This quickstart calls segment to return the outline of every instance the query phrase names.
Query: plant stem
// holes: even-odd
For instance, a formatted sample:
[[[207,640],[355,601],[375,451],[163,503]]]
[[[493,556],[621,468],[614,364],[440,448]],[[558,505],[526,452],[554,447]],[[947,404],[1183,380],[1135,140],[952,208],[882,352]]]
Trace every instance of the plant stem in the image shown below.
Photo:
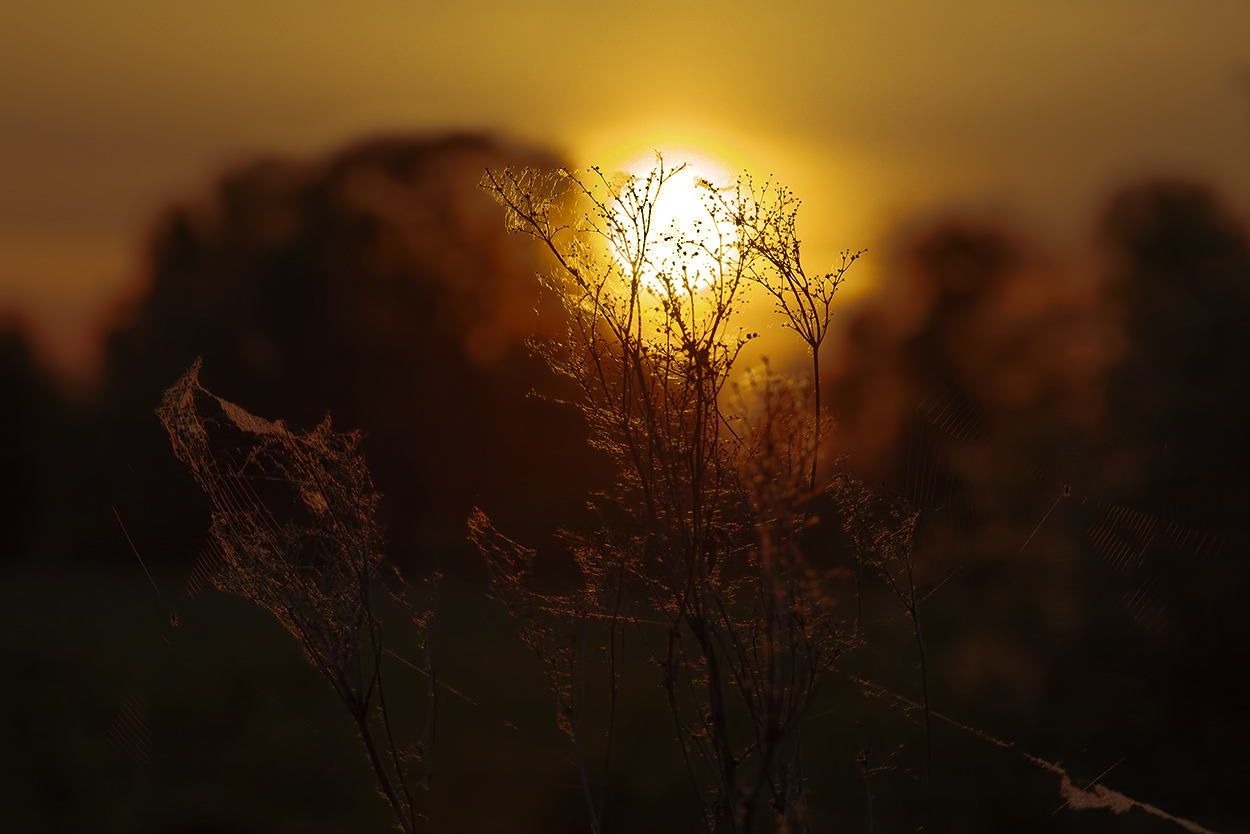
[[[354,718],[379,782],[386,796],[391,803],[403,829],[406,834],[414,834],[414,825],[394,788],[392,780],[386,769],[375,743],[368,722],[367,706],[362,705],[352,712]]]
[[[821,398],[819,348],[819,343],[812,345],[813,386],[814,400],[814,428],[811,472],[809,488],[811,493],[815,494],[819,453],[821,437]]]

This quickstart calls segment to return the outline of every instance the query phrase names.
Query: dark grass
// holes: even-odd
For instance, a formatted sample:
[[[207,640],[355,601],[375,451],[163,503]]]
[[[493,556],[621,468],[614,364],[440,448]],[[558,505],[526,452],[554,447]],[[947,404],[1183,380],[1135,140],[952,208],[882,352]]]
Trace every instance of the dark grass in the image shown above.
[[[349,717],[279,624],[243,600],[210,590],[180,607],[176,628],[137,565],[131,577],[85,572],[11,574],[0,583],[1,661],[8,678],[0,704],[0,801],[8,830],[337,832],[389,830],[394,820],[377,790]],[[465,697],[443,690],[428,819],[432,830],[462,832],[582,832],[586,826],[577,771],[567,740],[556,728],[547,683],[504,610],[475,586],[448,585],[439,592],[441,679]],[[950,659],[941,651],[943,620],[969,601],[954,592],[945,611],[934,597],[934,701],[937,711],[1019,745],[1019,749],[1063,764],[1081,785],[1121,759],[1106,784],[1180,815],[1216,814],[1201,821],[1215,830],[1237,830],[1230,797],[1206,796],[1201,778],[1236,764],[1220,762],[1221,739],[1209,737],[1212,721],[1192,715],[1193,747],[1160,751],[1183,714],[1147,681],[1133,698],[1115,694],[1142,669],[1131,657],[1097,657],[1096,646],[1069,646],[1081,661],[1056,661],[1057,667],[1086,671],[1051,696],[1023,706],[1005,691],[964,697],[944,683]],[[834,677],[813,709],[806,753],[814,817],[832,830],[868,831],[865,785],[856,757],[870,747],[874,831],[913,830],[918,819],[925,741],[919,712],[904,713],[889,697],[867,695],[846,677]],[[934,728],[933,830],[1176,831],[1177,827],[1139,812],[1062,811],[1057,778],[1010,752],[939,721]],[[699,825],[654,671],[637,652],[628,658],[607,805],[608,831],[691,831]],[[847,673],[867,672],[888,689],[915,700],[916,686],[905,617],[867,622],[876,631],[872,655],[846,658]],[[109,738],[109,726],[132,694],[153,738],[146,767]],[[398,662],[390,667],[398,716],[419,716],[424,679]],[[156,575],[167,599],[177,599],[181,578]]]

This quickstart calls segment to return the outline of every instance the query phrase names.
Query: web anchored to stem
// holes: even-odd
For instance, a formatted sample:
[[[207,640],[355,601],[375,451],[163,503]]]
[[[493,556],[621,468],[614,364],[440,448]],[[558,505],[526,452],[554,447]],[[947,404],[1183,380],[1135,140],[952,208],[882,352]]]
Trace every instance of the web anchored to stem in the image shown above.
[[[414,832],[418,816],[406,761],[424,756],[427,763],[433,739],[433,721],[427,721],[425,737],[414,749],[402,749],[394,737],[383,675],[383,625],[377,615],[374,596],[382,585],[411,612],[425,644],[431,614],[408,607],[405,586],[397,571],[382,561],[380,528],[375,518],[377,499],[368,471],[358,449],[358,435],[333,432],[328,418],[309,433],[290,432],[282,422],[270,422],[210,393],[199,384],[199,360],[166,393],[158,413],[176,452],[209,497],[213,507],[211,538],[216,557],[210,579],[219,589],[247,598],[275,616],[300,644],[307,660],[331,685],[353,719],[381,789],[405,832]],[[429,683],[428,717],[432,720],[435,676],[431,652],[426,652]]]

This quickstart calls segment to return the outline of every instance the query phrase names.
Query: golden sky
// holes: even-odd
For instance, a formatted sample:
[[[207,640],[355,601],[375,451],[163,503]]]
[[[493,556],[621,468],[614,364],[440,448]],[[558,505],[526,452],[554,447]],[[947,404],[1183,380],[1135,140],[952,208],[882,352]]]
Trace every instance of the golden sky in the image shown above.
[[[807,253],[818,261],[845,247],[874,247],[900,219],[946,208],[1003,213],[1058,249],[1077,247],[1107,190],[1131,178],[1157,172],[1199,177],[1219,184],[1242,209],[1250,203],[1250,5],[1242,0],[1039,0],[796,2],[429,2],[425,0],[0,0],[0,306],[27,309],[64,365],[90,358],[90,322],[136,278],[143,231],[162,204],[198,192],[222,166],[261,152],[312,156],[377,132],[482,129],[563,151],[577,164],[620,165],[654,148],[707,154],[727,167],[774,175],[803,197]],[[863,275],[867,287],[875,267],[870,256]]]

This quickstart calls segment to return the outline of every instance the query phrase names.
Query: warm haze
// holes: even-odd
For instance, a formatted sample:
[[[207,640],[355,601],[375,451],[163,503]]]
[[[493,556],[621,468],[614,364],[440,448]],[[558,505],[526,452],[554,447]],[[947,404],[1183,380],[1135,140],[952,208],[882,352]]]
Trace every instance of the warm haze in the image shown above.
[[[1077,244],[1108,188],[1147,172],[1196,176],[1216,183],[1243,205],[1250,200],[1250,54],[1244,45],[1250,11],[1237,2],[960,3],[835,3],[433,4],[376,0],[367,3],[193,2],[51,0],[39,4],[6,3],[0,18],[0,306],[21,309],[42,328],[44,348],[62,369],[83,375],[94,362],[93,327],[112,302],[142,280],[139,256],[150,219],[167,202],[195,194],[219,167],[260,153],[310,157],[368,134],[479,128],[563,153],[575,165],[623,166],[655,149],[701,153],[729,170],[776,176],[803,198],[807,244],[814,261],[828,260],[843,247],[876,247],[900,218],[954,206],[1008,213],[1062,248]],[[851,291],[866,287],[878,267],[868,260]]]

